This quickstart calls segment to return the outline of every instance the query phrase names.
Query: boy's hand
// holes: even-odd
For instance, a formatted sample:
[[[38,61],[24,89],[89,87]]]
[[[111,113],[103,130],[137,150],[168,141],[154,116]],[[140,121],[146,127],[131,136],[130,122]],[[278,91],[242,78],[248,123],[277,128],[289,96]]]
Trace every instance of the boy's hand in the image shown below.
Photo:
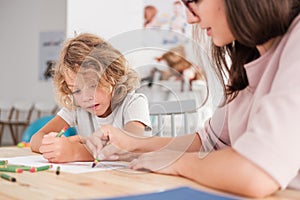
[[[71,141],[67,138],[65,136],[59,137],[55,136],[59,133],[53,132],[50,133],[43,136],[41,147],[40,145],[39,151],[43,154],[43,157],[51,162],[57,163],[68,162],[74,161],[74,155],[75,157],[74,151],[77,148],[73,146],[77,143],[80,144],[80,143]]]

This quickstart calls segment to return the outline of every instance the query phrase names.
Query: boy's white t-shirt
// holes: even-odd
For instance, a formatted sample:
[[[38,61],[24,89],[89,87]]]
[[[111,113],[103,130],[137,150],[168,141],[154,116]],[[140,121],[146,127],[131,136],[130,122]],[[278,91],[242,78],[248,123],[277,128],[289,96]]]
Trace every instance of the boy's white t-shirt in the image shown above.
[[[103,125],[108,124],[121,129],[124,129],[125,124],[132,121],[138,121],[142,123],[146,126],[146,131],[151,131],[151,124],[148,106],[148,102],[147,97],[143,94],[132,92],[125,97],[122,103],[115,108],[110,115],[104,118],[101,118],[90,113],[84,110],[79,108],[74,110],[69,110],[66,108],[62,108],[57,114],[67,122],[71,126],[76,127],[78,134],[82,136],[88,136]]]

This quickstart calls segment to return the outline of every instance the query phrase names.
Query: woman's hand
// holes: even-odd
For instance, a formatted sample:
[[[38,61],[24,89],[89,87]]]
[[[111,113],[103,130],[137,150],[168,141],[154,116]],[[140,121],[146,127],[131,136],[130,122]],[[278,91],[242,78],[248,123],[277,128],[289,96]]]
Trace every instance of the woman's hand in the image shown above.
[[[105,125],[91,135],[90,137],[86,138],[86,143],[85,141],[86,146],[95,158],[102,160],[130,160],[138,155],[136,154],[130,153],[135,149],[131,142],[138,139],[133,138],[138,136],[131,135],[127,132],[109,125]]]
[[[81,144],[78,142],[73,142],[71,141],[67,138],[63,136],[61,137],[57,137],[55,136],[59,133],[53,132],[52,131],[51,133],[44,135],[39,151],[42,153],[44,158],[51,162],[57,163],[68,162],[74,161],[74,157],[76,153],[74,153],[74,150],[76,150],[76,143]]]
[[[166,149],[162,150],[160,150],[155,152],[145,153],[140,156],[136,159],[131,162],[129,166],[131,169],[138,170],[147,170],[160,173],[167,174],[175,175],[179,175],[176,169],[177,164],[178,166],[178,161],[184,154],[184,152],[175,151]]]

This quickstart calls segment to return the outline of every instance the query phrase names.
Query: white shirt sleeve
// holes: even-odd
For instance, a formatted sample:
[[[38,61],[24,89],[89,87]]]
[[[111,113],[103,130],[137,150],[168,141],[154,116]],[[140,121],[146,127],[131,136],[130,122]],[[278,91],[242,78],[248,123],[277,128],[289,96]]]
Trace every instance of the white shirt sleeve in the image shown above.
[[[56,114],[59,116],[68,123],[69,126],[75,126],[74,112],[67,109],[67,108],[63,108]]]
[[[128,102],[126,106],[123,111],[124,124],[125,124],[132,121],[138,121],[142,123],[146,126],[146,131],[150,131],[152,126],[151,125],[150,117],[149,112],[149,106],[147,98],[144,94],[134,93]]]

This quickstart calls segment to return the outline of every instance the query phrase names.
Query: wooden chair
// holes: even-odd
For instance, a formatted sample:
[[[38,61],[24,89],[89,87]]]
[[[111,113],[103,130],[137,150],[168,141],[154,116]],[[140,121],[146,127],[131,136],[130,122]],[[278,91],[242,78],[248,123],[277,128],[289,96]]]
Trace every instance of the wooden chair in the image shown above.
[[[4,126],[8,126],[13,140],[13,142],[16,146],[19,140],[19,132],[23,133],[28,125],[29,125],[34,107],[31,103],[21,102],[17,102],[10,108],[8,116],[6,119],[1,120],[0,139],[0,143],[1,141],[4,129]],[[21,127],[21,132],[20,130]]]
[[[157,120],[157,130],[153,129],[153,134],[160,136],[164,136],[165,129],[170,126],[171,128],[171,133],[170,131],[171,136],[176,136],[178,135],[176,125],[181,129],[183,134],[189,133],[190,129],[188,117],[189,114],[197,112],[197,108],[196,104],[195,99],[190,99],[188,100],[169,101],[151,102],[149,103],[149,107],[150,115],[152,120],[152,124],[154,125],[156,120]],[[176,121],[175,117],[178,115],[181,115],[183,117],[183,121],[181,117],[180,121]],[[183,126],[180,126],[182,123],[183,122]],[[170,118],[170,121],[167,119]]]
[[[44,116],[52,115],[56,114],[57,110],[58,110],[58,106],[54,103],[46,102],[36,102],[34,106],[34,110],[35,110],[37,114],[37,118],[40,118]]]
[[[13,111],[13,107],[10,103],[2,101],[0,101],[0,144],[2,144],[2,137],[6,126],[8,127],[9,124],[9,120],[12,116]]]

